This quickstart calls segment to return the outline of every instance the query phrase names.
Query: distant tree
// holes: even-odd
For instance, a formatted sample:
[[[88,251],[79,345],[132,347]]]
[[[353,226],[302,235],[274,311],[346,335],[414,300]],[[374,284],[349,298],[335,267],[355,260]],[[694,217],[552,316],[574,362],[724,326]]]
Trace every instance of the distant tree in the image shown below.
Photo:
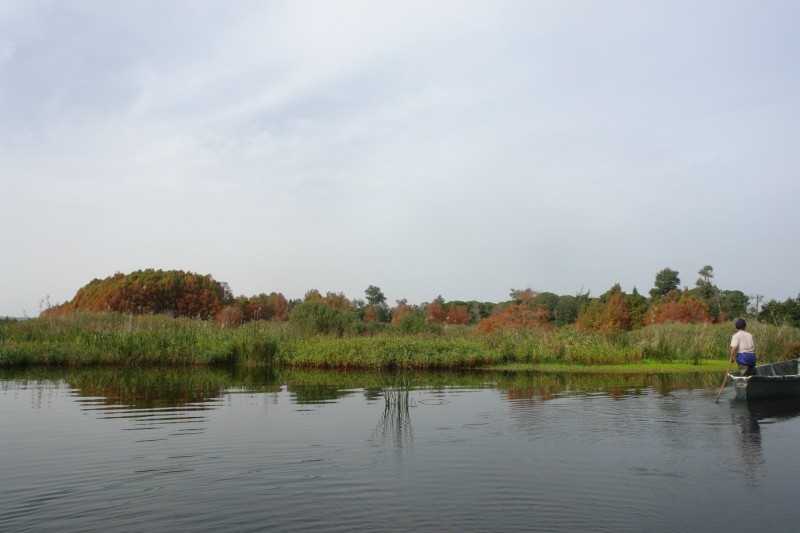
[[[578,297],[570,295],[562,295],[559,296],[556,308],[552,313],[556,325],[561,326],[575,323],[579,312],[581,302],[579,301]]]
[[[356,303],[349,300],[342,291],[337,293],[328,291],[323,299],[327,304],[335,308],[347,311],[355,311],[357,308]]]
[[[288,320],[289,308],[289,303],[281,293],[272,292],[268,295],[263,293],[245,300],[245,304],[240,307],[243,309],[243,321],[249,321],[269,320],[272,321],[284,321]]]
[[[607,332],[631,330],[632,326],[628,297],[622,290],[620,284],[615,284],[612,288],[597,299],[591,301],[588,306],[582,309],[577,318],[576,325],[580,331],[602,331]]]
[[[470,307],[471,323],[478,323],[479,321],[492,315],[494,309],[497,304],[490,302],[479,302],[474,300],[467,303]]]
[[[447,316],[447,312],[445,308],[445,302],[441,295],[440,295],[427,305],[425,312],[425,319],[430,322],[436,324],[440,324],[445,322]]]
[[[539,292],[533,299],[532,303],[536,306],[541,306],[548,311],[551,321],[558,323],[558,316],[559,296],[551,292]]]
[[[317,302],[323,300],[321,293],[316,289],[309,289],[305,294],[303,300],[305,302]]]
[[[401,320],[406,316],[416,314],[416,312],[414,308],[408,304],[407,299],[403,299],[395,301],[397,305],[391,310],[391,324],[396,327],[400,324]]]
[[[518,304],[525,305],[529,307],[532,307],[534,299],[538,296],[539,293],[530,288],[519,290],[521,289],[510,289],[510,296],[513,302]]]
[[[224,328],[229,327],[233,327],[241,325],[244,315],[242,309],[235,305],[230,305],[225,307],[219,312],[218,312],[214,318],[214,323]]]
[[[470,324],[470,316],[469,311],[466,305],[462,305],[450,304],[445,321],[449,324]]]
[[[628,305],[630,316],[632,329],[637,329],[643,327],[646,314],[649,306],[646,298],[637,291],[636,287],[634,287],[631,294],[628,295]]]
[[[277,321],[287,321],[289,317],[290,305],[288,301],[282,293],[277,293],[273,292],[268,296],[267,303],[268,307],[271,308],[271,319]]]
[[[655,277],[655,286],[650,291],[650,295],[653,300],[655,300],[666,295],[673,290],[677,290],[680,284],[679,272],[667,267],[658,272]]]
[[[369,305],[379,305],[384,304],[386,300],[385,296],[379,287],[371,285],[364,291]]]
[[[697,272],[700,277],[696,282],[697,287],[711,284],[711,280],[714,276],[713,267],[710,265],[705,265]]]
[[[508,329],[538,329],[551,327],[549,312],[544,306],[539,306],[533,309],[526,305],[515,303],[510,303],[506,305],[499,305],[495,307],[492,316],[481,320],[478,324],[479,330],[484,333],[491,333],[499,330]]]
[[[380,313],[377,307],[373,305],[367,305],[362,311],[362,320],[368,324],[377,322],[381,322],[380,317]]]
[[[795,299],[790,298],[782,302],[771,300],[765,303],[758,314],[758,320],[767,323],[778,326],[785,325],[800,327],[800,295]]]
[[[694,297],[687,289],[681,292],[672,291],[658,301],[652,304],[645,318],[645,325],[677,322],[682,323],[708,323],[714,320],[708,311],[708,307],[705,302]]]
[[[290,314],[289,322],[303,334],[320,334],[341,336],[347,333],[357,333],[364,326],[355,314],[332,307],[325,302],[312,300],[302,302],[294,306]]]
[[[423,317],[416,313],[402,315],[397,322],[396,326],[399,331],[404,334],[409,334],[413,335],[430,329],[432,326],[426,323]]]
[[[695,283],[695,287],[692,291],[692,295],[704,301],[707,305],[715,321],[724,320],[724,314],[722,310],[722,305],[720,291],[711,281],[714,276],[713,267],[710,265],[704,265],[698,272],[699,277]]]
[[[367,306],[365,309],[364,322],[389,322],[391,318],[389,309],[386,303],[386,297],[378,286],[369,285],[365,291],[365,295],[367,299]],[[365,313],[367,309],[370,309],[369,313]],[[373,314],[375,319],[373,321]]]
[[[210,275],[203,275],[177,270],[164,270],[145,269],[126,274],[118,273],[104,279],[95,279],[80,289],[72,300],[46,311],[50,316],[78,311],[101,312],[115,312],[135,314],[151,314],[155,313],[206,319],[210,319],[225,306],[233,303],[233,297],[227,285],[214,280]]]
[[[724,290],[718,292],[719,303],[720,307],[719,316],[719,322],[736,317],[745,315],[751,298],[739,290]]]

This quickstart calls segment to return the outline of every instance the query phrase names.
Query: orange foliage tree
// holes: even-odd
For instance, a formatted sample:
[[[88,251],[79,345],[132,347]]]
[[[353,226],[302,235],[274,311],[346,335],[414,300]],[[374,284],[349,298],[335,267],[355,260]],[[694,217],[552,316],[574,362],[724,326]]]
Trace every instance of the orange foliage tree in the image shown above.
[[[681,292],[672,291],[650,307],[645,317],[645,325],[649,325],[667,323],[708,323],[713,322],[713,318],[710,314],[706,303],[692,296],[688,289]]]
[[[228,305],[218,312],[214,318],[214,323],[224,328],[227,327],[232,327],[240,325],[243,321],[244,313],[240,308],[234,305]]]
[[[632,329],[632,322],[628,296],[621,289],[620,284],[615,284],[611,289],[599,298],[591,301],[579,314],[576,321],[576,327],[583,331],[626,331]]]
[[[380,312],[378,308],[374,305],[369,305],[364,308],[363,315],[363,321],[368,324],[371,323],[380,321]]]
[[[427,306],[425,313],[426,320],[430,322],[439,324],[444,323],[447,317],[447,312],[444,307],[444,300],[441,295],[440,295],[429,304]]]
[[[109,311],[136,314],[162,313],[175,316],[198,317],[205,319],[211,318],[233,299],[227,284],[218,282],[209,275],[203,275],[177,270],[162,270],[146,269],[127,274],[118,273],[104,279],[95,279],[78,291],[72,300],[54,308],[47,310],[47,314],[54,315],[79,311],[100,312]]]
[[[478,325],[479,330],[484,333],[489,333],[506,328],[545,328],[550,327],[550,312],[546,307],[537,305],[532,308],[527,305],[519,303],[511,303],[505,306],[497,306],[494,310],[491,316],[480,321]]]
[[[469,311],[466,305],[459,305],[451,304],[448,309],[445,320],[447,324],[470,324],[470,316]]]
[[[398,326],[403,317],[414,314],[414,309],[408,305],[407,300],[404,299],[397,301],[397,306],[391,310],[391,323],[394,327]]]
[[[240,297],[241,302],[239,307],[242,309],[244,322],[261,320],[280,321],[287,321],[289,312],[289,303],[282,293],[277,293],[273,292],[268,295],[263,293],[251,298]]]

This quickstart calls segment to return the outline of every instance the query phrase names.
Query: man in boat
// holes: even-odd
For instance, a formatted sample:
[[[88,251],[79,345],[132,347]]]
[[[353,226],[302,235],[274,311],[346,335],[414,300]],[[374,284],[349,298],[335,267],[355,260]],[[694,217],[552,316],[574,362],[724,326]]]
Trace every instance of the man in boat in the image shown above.
[[[736,360],[741,376],[747,376],[753,375],[756,362],[755,346],[752,334],[746,331],[746,321],[742,318],[737,318],[734,324],[737,331],[732,337],[730,345],[731,349],[729,362],[731,363]]]

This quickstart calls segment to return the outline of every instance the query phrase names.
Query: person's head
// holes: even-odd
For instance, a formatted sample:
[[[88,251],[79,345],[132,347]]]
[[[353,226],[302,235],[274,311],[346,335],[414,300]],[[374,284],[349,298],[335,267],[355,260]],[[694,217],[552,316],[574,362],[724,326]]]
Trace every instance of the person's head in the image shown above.
[[[735,326],[737,330],[744,330],[746,327],[746,320],[740,317],[735,320]]]

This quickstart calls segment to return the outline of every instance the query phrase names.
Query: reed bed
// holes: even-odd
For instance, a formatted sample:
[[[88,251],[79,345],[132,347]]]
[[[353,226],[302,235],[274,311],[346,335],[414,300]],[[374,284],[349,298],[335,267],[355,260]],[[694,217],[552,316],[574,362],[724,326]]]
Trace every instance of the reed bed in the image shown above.
[[[235,328],[221,328],[206,321],[186,319],[174,319],[162,316],[127,316],[114,313],[92,314],[87,313],[55,318],[41,318],[17,322],[0,322],[0,366],[52,365],[64,366],[115,365],[147,366],[152,365],[202,365],[247,364],[251,361],[268,361],[275,351],[282,334],[279,325],[248,324]]]
[[[279,348],[277,361],[291,366],[331,368],[398,369],[471,368],[494,362],[493,355],[479,338],[443,337],[402,337],[388,336],[339,338],[315,337],[291,340]]]
[[[440,333],[403,335],[389,328],[377,334],[343,337],[301,334],[286,323],[260,322],[225,328],[206,321],[160,316],[133,316],[114,313],[86,313],[57,317],[46,317],[23,321],[0,321],[0,367],[124,365],[133,366],[184,366],[191,365],[245,367],[269,366],[307,368],[427,370],[469,368],[503,365],[539,366],[548,364],[584,366],[682,362],[698,365],[705,361],[727,360],[729,339],[734,331],[730,325],[672,324],[653,326],[630,332],[586,333],[571,327],[547,329],[509,329],[483,335],[475,328],[443,328]],[[800,329],[753,323],[747,328],[755,335],[760,362],[768,362],[800,356]]]

